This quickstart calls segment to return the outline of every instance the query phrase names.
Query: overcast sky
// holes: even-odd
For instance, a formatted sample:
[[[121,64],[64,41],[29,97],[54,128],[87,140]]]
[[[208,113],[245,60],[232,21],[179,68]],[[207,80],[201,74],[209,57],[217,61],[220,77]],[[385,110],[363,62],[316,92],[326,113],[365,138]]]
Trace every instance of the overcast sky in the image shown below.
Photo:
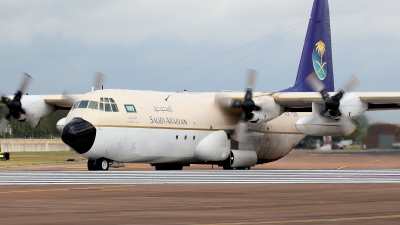
[[[245,71],[249,68],[259,70],[255,91],[278,91],[294,83],[313,0],[281,0],[221,1],[213,0],[187,1],[131,1],[30,1],[2,0],[0,4],[0,90],[11,95],[18,85],[23,71],[29,73],[35,79],[27,91],[31,94],[61,94],[65,88],[71,93],[84,93],[90,91],[95,70],[106,73],[105,88],[116,88],[165,91],[180,91],[187,89],[192,92],[231,90],[244,91]],[[352,72],[359,78],[361,85],[356,91],[400,91],[399,53],[400,49],[400,0],[375,1],[371,0],[330,0],[331,23],[335,85],[338,89]],[[373,121],[400,123],[400,111],[389,113],[375,112],[366,114]]]

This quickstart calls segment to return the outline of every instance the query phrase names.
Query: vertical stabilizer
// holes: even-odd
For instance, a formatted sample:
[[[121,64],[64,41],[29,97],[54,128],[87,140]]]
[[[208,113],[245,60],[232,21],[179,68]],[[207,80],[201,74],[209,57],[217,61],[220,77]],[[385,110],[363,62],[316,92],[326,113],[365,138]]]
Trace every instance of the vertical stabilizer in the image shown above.
[[[309,92],[313,91],[307,84],[305,80],[312,72],[323,82],[327,91],[334,91],[334,87],[333,66],[332,62],[331,39],[330,22],[328,0],[314,0],[313,6],[305,40],[299,66],[296,80],[294,86],[281,91],[284,92]]]

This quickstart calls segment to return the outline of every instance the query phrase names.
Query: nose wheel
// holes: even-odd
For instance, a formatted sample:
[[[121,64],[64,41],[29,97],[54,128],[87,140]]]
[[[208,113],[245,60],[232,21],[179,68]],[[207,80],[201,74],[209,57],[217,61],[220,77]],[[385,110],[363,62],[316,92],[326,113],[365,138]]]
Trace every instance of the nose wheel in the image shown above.
[[[87,165],[89,171],[96,170],[108,170],[109,168],[109,160],[105,158],[98,158],[100,159],[92,160],[88,160]]]

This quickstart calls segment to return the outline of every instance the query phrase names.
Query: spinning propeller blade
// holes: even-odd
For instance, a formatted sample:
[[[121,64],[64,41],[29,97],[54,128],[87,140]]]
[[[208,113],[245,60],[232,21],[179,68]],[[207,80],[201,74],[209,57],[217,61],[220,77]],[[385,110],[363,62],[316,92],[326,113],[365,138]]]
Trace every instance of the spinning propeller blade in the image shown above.
[[[96,72],[94,79],[93,86],[93,91],[99,90],[103,89],[102,88],[103,83],[105,76],[106,75],[100,72]]]
[[[253,96],[252,92],[253,90],[255,80],[257,71],[255,70],[250,69],[249,68],[248,73],[245,96],[243,101],[235,100],[231,101],[231,107],[238,108],[240,107],[243,110],[242,115],[239,121],[236,126],[234,136],[233,134],[233,139],[240,142],[244,141],[245,137],[245,133],[247,129],[247,125],[248,121],[252,119],[253,115],[252,111],[256,111],[260,108],[256,106],[252,98]]]
[[[359,83],[358,79],[352,74],[350,78],[340,90],[336,95],[330,96],[326,90],[322,82],[317,77],[314,72],[306,78],[306,81],[313,90],[320,93],[322,97],[325,102],[325,106],[319,112],[321,116],[327,116],[326,113],[331,117],[336,120],[340,120],[340,126],[344,134],[348,135],[352,133],[357,127],[352,123],[350,119],[342,117],[342,114],[339,109],[340,101],[346,93],[354,89]]]
[[[4,137],[4,133],[5,129],[9,123],[11,116],[17,119],[19,118],[21,114],[25,114],[25,110],[22,109],[21,101],[20,101],[25,90],[29,84],[31,82],[32,78],[29,74],[25,73],[19,87],[12,100],[2,94],[1,99],[6,105],[7,106],[9,110],[0,121],[0,135]]]

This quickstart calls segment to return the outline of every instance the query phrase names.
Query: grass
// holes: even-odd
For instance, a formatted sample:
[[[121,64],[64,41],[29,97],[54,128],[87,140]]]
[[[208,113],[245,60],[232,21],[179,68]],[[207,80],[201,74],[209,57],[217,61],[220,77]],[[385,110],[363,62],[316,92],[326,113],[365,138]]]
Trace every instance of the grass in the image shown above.
[[[362,150],[361,145],[348,145],[350,146],[346,146],[343,150]]]
[[[69,163],[66,159],[74,159],[75,162],[84,160],[86,159],[71,151],[61,151],[57,152],[10,152],[10,160],[6,161],[0,161],[0,167],[23,166],[35,165],[44,164],[65,163]]]

